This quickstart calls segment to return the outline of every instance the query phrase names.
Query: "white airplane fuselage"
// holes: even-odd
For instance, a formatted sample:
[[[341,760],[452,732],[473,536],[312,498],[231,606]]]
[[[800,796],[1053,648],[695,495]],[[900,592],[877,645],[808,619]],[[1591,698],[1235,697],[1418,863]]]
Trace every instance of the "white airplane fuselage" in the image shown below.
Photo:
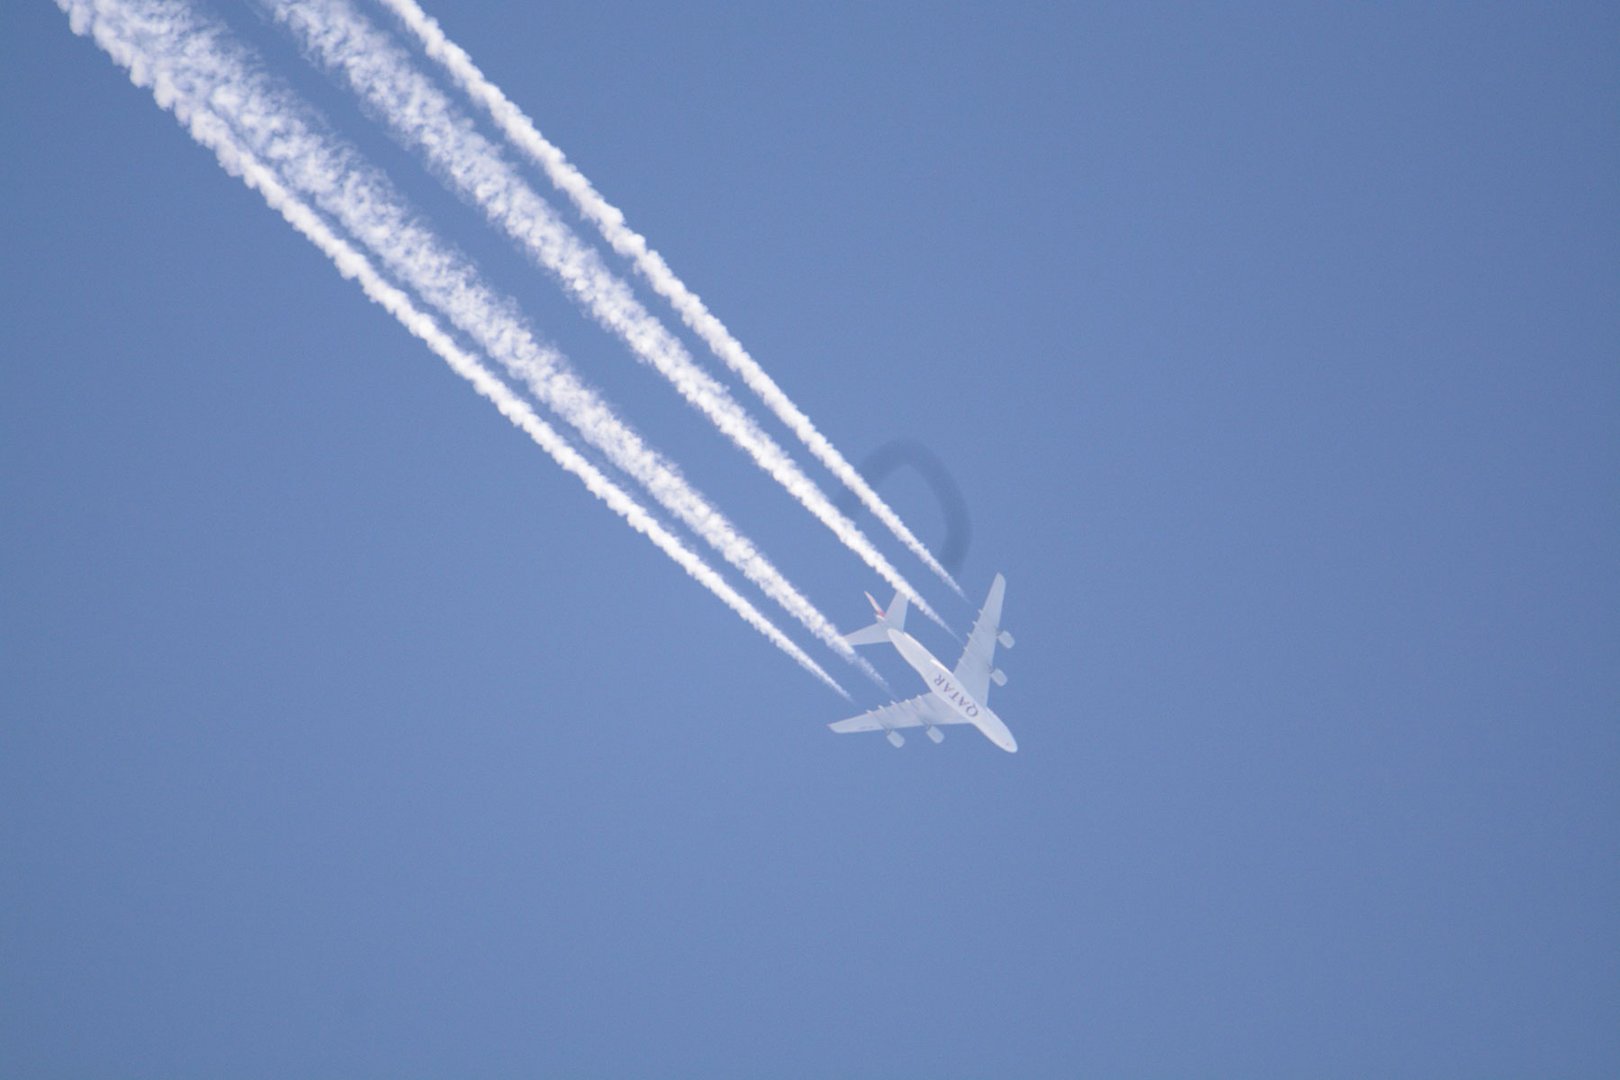
[[[1017,752],[1016,740],[1003,721],[985,705],[976,700],[958,684],[953,672],[906,632],[892,628],[887,630],[887,637],[901,655],[922,677],[930,693],[943,704],[979,730],[993,743],[1007,752]]]

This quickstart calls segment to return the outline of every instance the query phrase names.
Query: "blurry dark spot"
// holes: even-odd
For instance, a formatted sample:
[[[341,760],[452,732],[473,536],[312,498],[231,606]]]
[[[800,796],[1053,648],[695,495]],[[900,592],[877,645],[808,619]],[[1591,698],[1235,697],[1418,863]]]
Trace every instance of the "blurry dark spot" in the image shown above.
[[[939,503],[943,519],[943,540],[929,545],[942,565],[954,574],[962,567],[971,540],[971,526],[966,504],[959,487],[947,468],[933,452],[916,440],[898,439],[876,449],[858,466],[862,476],[881,494],[883,480],[899,469],[909,467],[924,479]],[[853,517],[864,509],[855,493],[845,490],[835,499],[839,509],[847,516]],[[928,536],[920,536],[924,543],[930,542]]]

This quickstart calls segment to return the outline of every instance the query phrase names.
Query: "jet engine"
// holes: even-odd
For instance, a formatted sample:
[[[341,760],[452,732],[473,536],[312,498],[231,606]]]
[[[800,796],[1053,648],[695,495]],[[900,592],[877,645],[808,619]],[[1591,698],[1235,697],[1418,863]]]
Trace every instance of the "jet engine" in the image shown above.
[[[899,748],[904,745],[904,738],[898,731],[890,730],[886,734],[886,738],[892,746]]]
[[[926,733],[929,739],[937,745],[943,742],[944,738],[944,733],[937,727],[931,726],[926,729]]]
[[[1015,643],[1013,636],[1003,629],[998,635],[997,639],[1002,646],[1009,649],[1013,647]]]
[[[1006,673],[1002,670],[998,668],[990,672],[990,679],[999,687],[1004,687],[1007,683],[1008,679]]]

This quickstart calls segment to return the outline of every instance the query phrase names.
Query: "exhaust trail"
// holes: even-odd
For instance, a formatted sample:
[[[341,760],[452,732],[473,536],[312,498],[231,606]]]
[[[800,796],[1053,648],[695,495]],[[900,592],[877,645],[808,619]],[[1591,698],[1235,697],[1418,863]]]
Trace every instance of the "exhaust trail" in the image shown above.
[[[199,144],[213,151],[224,171],[239,178],[332,261],[343,277],[356,280],[368,298],[389,312],[406,330],[426,344],[505,416],[598,498],[800,666],[846,699],[850,696],[832,677],[626,492],[606,477],[473,355],[464,350],[401,290],[387,281],[365,256],[340,237],[317,213],[284,186],[276,174],[241,143],[228,125],[204,103],[185,93],[162,57],[148,55],[127,36],[128,26],[119,23],[120,5],[84,0],[57,0],[76,34],[88,35],[127,72],[137,86],[150,87],[160,105],[173,113]]]
[[[890,584],[941,626],[945,623],[860,531],[714,378],[691,358],[684,346],[642,306],[626,284],[604,265],[594,249],[583,243],[453,103],[415,67],[409,55],[345,0],[318,0],[314,3],[281,3],[270,12],[296,35],[315,60],[343,77],[359,97],[379,112],[399,139],[420,152],[457,192],[476,204],[535,262],[549,271],[601,326],[620,337],[642,361],[654,367],[691,403]]]
[[[414,217],[386,179],[320,126],[305,105],[254,67],[250,53],[215,24],[197,18],[181,0],[122,0],[114,4],[138,49],[144,45],[148,62],[161,64],[165,78],[229,122],[239,140],[370,249],[390,271],[440,312],[659,502],[833,650],[885,689],[884,679],[736,528],[583,382],[559,353],[537,341],[510,301],[484,286],[475,268]]]
[[[803,443],[897,538],[960,596],[963,592],[952,576],[862,476],[785,393],[640,234],[627,226],[623,212],[606,201],[559,149],[543,137],[531,119],[504,95],[414,0],[377,0],[411,33],[428,56],[438,62],[464,94],[480,105],[513,146],[544,170],[554,187],[563,192],[617,253],[629,259],[653,289],[668,301],[685,322]]]

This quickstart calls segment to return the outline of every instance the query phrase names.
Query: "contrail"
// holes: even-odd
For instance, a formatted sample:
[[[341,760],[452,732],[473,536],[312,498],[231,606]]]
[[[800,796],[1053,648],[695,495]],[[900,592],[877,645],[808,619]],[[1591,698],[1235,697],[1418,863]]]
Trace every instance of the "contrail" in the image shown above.
[[[476,132],[470,120],[414,66],[408,54],[343,0],[310,4],[277,4],[271,12],[294,32],[317,60],[344,76],[356,94],[377,110],[401,140],[417,148],[457,191],[475,203],[537,263],[547,269],[600,324],[621,338],[640,359],[654,367],[693,405],[815,515],[874,570],[943,627],[943,621],[858,529],[714,378],[697,365],[680,342],[639,303],[625,282],[612,273],[515,171],[495,145]]]
[[[134,40],[162,59],[166,79],[183,87],[231,124],[239,140],[373,250],[389,270],[440,311],[655,498],[831,648],[882,687],[885,680],[839,636],[837,629],[735,527],[575,375],[563,356],[536,341],[510,300],[498,297],[480,281],[475,269],[416,220],[386,180],[333,138],[318,130],[303,105],[252,67],[243,47],[203,28],[176,4],[156,1],[118,4]]]
[[[530,118],[504,95],[414,0],[377,0],[415,37],[428,56],[439,62],[464,93],[482,107],[509,141],[543,169],[554,186],[566,194],[583,216],[593,223],[616,252],[629,259],[655,291],[665,298],[685,322],[850,491],[914,553],[961,596],[962,591],[950,574],[856,470],[781,389],[640,234],[626,226],[624,213],[606,201],[559,149],[543,137]]]
[[[90,34],[103,50],[128,71],[136,86],[151,87],[158,103],[175,114],[198,143],[213,151],[225,171],[240,178],[332,261],[342,275],[356,280],[369,299],[383,307],[450,366],[594,494],[765,637],[846,700],[849,695],[825,671],[631,497],[599,471],[478,360],[464,350],[373,267],[369,260],[336,234],[317,213],[283,186],[277,175],[246,148],[217,114],[184,92],[176,72],[162,55],[149,56],[122,34],[109,16],[124,13],[118,4],[92,4],[86,0],[58,0],[76,34]],[[185,25],[178,12],[171,11],[172,29],[188,38],[181,46],[189,51],[208,48],[202,29]]]

